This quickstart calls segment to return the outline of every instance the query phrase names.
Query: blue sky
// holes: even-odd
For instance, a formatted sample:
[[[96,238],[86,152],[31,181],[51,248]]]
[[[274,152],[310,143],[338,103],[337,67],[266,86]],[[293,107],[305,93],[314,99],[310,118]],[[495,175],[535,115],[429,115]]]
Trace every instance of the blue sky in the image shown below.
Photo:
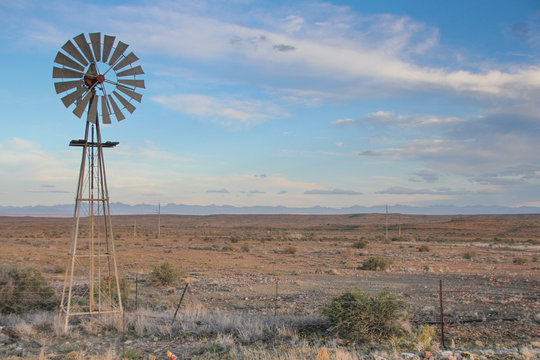
[[[53,60],[63,44],[80,33],[98,32],[118,36],[140,59],[146,83],[142,102],[127,120],[102,127],[103,139],[121,142],[117,148],[105,151],[110,199],[130,204],[144,203],[227,204],[240,206],[263,205],[347,207],[353,205],[405,204],[410,205],[540,205],[540,1],[346,1],[317,2],[265,1],[6,1],[0,0],[1,123],[0,142],[0,205],[53,205],[73,202],[81,149],[68,147],[69,140],[83,137],[84,123],[64,107],[54,90],[52,75]]]

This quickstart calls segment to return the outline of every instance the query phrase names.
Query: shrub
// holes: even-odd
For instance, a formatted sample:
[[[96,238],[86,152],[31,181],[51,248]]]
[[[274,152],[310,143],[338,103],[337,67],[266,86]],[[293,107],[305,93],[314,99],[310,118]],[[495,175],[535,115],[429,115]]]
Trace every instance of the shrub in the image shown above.
[[[389,261],[385,258],[381,256],[372,256],[366,260],[359,268],[359,269],[364,270],[369,270],[373,271],[380,270],[385,270],[389,268],[390,266],[390,261]]]
[[[51,284],[45,278],[40,270],[31,268],[12,268],[2,267],[0,270],[0,313],[22,313],[30,311],[53,309],[57,305],[58,300],[55,296],[55,292]]]
[[[153,283],[159,285],[163,286],[170,285],[177,281],[182,275],[182,271],[176,268],[168,262],[166,262],[158,266],[154,267],[150,274],[150,278]]]
[[[230,242],[233,243],[238,243],[239,241],[239,240],[238,236],[233,236],[230,238]]]
[[[100,289],[101,293],[108,298],[110,295],[112,302],[118,302],[118,298],[115,277],[106,277],[101,280]],[[131,291],[131,285],[126,278],[121,278],[119,284],[122,301],[125,304],[128,299],[129,295]],[[95,292],[97,297],[98,288]]]
[[[241,247],[241,251],[244,252],[249,252],[250,250],[249,246],[247,244],[243,244]]]
[[[371,296],[359,289],[355,289],[351,291],[347,291],[333,299],[323,307],[322,311],[323,315],[327,317],[332,328],[339,336],[352,341],[366,342],[368,341],[379,342],[397,336],[401,336],[406,334],[410,313],[409,306],[403,301],[399,299],[390,290],[385,290],[376,295]]]
[[[528,259],[523,257],[517,257],[513,259],[513,263],[517,265],[523,265],[527,263],[528,261]]]
[[[474,251],[467,251],[467,252],[463,254],[463,258],[468,260],[472,259],[477,256],[477,253]]]
[[[284,254],[292,254],[290,255],[296,254],[297,250],[297,248],[292,246],[288,246],[290,247],[286,247],[282,252]]]
[[[418,250],[420,252],[429,252],[430,250],[429,246],[425,245],[421,245]]]
[[[135,360],[140,359],[140,356],[137,350],[133,348],[130,348],[125,350],[124,355],[123,357],[130,360]]]
[[[368,241],[364,240],[358,240],[353,243],[353,247],[358,249],[362,249],[366,247],[368,245]]]

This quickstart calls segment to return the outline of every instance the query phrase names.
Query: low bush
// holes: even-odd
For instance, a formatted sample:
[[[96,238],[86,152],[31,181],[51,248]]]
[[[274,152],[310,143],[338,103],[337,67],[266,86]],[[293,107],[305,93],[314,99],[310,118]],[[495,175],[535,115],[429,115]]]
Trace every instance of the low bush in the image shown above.
[[[368,246],[368,241],[364,240],[358,240],[353,243],[353,247],[358,249],[362,249]]]
[[[513,263],[517,265],[523,265],[527,263],[528,261],[528,259],[523,257],[517,257],[513,259]]]
[[[101,294],[107,297],[111,297],[111,300],[116,303],[118,302],[118,294],[115,277],[106,277],[101,280],[100,288]],[[131,285],[126,278],[120,278],[119,286],[121,295],[122,301],[125,304],[127,301],[131,292]],[[95,292],[97,297],[98,288]]]
[[[474,251],[468,251],[463,254],[463,258],[469,260],[475,258],[477,255],[478,254]]]
[[[168,262],[166,262],[158,266],[154,267],[149,276],[152,282],[157,285],[165,286],[170,285],[179,280],[183,276],[183,272],[179,269],[175,267]]]
[[[421,245],[418,250],[420,252],[429,252],[431,250],[428,245]]]
[[[290,247],[286,247],[282,252],[284,254],[292,254],[290,255],[296,254],[297,250],[297,248],[292,246],[288,246]]]
[[[358,269],[365,270],[377,271],[378,270],[385,270],[389,268],[391,263],[390,262],[390,261],[385,258],[381,256],[370,256],[360,267],[359,265]]]
[[[22,313],[32,311],[53,309],[59,302],[57,298],[53,287],[40,270],[32,268],[14,268],[2,267],[0,270],[0,312],[5,314],[8,313]]]
[[[403,301],[397,298],[396,295],[388,290],[385,290],[376,295],[372,296],[359,289],[354,289],[351,291],[347,291],[333,299],[323,307],[322,313],[328,320],[332,329],[341,337],[351,341],[366,342],[378,342],[407,334],[409,325],[410,311],[409,306]]]

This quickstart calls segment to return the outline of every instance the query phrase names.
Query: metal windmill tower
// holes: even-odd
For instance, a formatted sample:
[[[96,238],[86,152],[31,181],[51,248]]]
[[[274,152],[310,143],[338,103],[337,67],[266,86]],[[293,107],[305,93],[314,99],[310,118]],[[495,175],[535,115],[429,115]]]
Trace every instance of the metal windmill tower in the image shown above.
[[[136,88],[145,88],[144,80],[136,78],[144,73],[141,66],[132,66],[138,59],[133,52],[125,55],[128,45],[107,34],[102,38],[101,33],[89,33],[89,42],[85,34],[81,34],[66,42],[56,56],[54,62],[58,65],[53,67],[53,78],[60,80],[54,84],[57,94],[66,93],[61,99],[66,108],[74,105],[73,113],[80,119],[85,115],[86,121],[84,139],[72,140],[69,145],[83,148],[74,208],[72,242],[65,274],[59,314],[67,330],[70,316],[102,314],[121,314],[123,310],[120,285],[111,218],[109,197],[103,153],[103,148],[114,148],[119,142],[102,141],[100,121],[104,124],[111,124],[111,116],[114,115],[118,121],[125,120],[124,109],[131,113],[135,110],[133,100],[141,103],[142,95],[136,92]]]

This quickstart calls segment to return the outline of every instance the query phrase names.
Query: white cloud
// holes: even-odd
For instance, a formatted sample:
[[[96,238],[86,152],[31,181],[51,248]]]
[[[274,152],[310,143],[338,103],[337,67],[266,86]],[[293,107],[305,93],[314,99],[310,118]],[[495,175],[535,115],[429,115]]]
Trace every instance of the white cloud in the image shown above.
[[[356,124],[361,125],[365,123],[372,123],[386,125],[406,127],[417,127],[422,128],[446,126],[464,122],[464,119],[448,116],[448,117],[431,115],[425,116],[401,115],[393,112],[378,110],[380,111],[373,112],[355,119],[350,118],[340,119],[333,122],[333,124],[340,126],[341,125]]]
[[[416,63],[409,55],[414,54],[424,54],[437,45],[439,31],[405,17],[386,15],[376,15],[365,19],[352,12],[347,13],[349,18],[343,17],[324,26],[308,23],[306,19],[293,15],[274,27],[263,24],[248,27],[214,17],[202,16],[156,6],[132,7],[123,6],[108,20],[123,37],[137,39],[138,47],[149,52],[174,56],[204,59],[208,61],[222,61],[226,59],[236,59],[240,53],[242,63],[265,72],[319,78],[341,82],[365,78],[398,89],[426,89],[457,92],[464,95],[489,96],[513,98],[529,98],[532,89],[540,90],[540,67],[528,65],[502,66],[475,71],[462,69],[452,70],[442,67],[427,66]],[[276,52],[272,46],[283,44],[294,47],[294,51]],[[124,18],[130,18],[131,22],[125,22]],[[138,23],[134,29],[132,22]]]
[[[241,100],[228,98],[220,98],[197,94],[179,94],[168,96],[156,96],[151,99],[171,109],[211,120],[225,126],[236,127],[248,127],[268,119],[285,116],[285,113],[276,106],[270,103],[258,100]]]

